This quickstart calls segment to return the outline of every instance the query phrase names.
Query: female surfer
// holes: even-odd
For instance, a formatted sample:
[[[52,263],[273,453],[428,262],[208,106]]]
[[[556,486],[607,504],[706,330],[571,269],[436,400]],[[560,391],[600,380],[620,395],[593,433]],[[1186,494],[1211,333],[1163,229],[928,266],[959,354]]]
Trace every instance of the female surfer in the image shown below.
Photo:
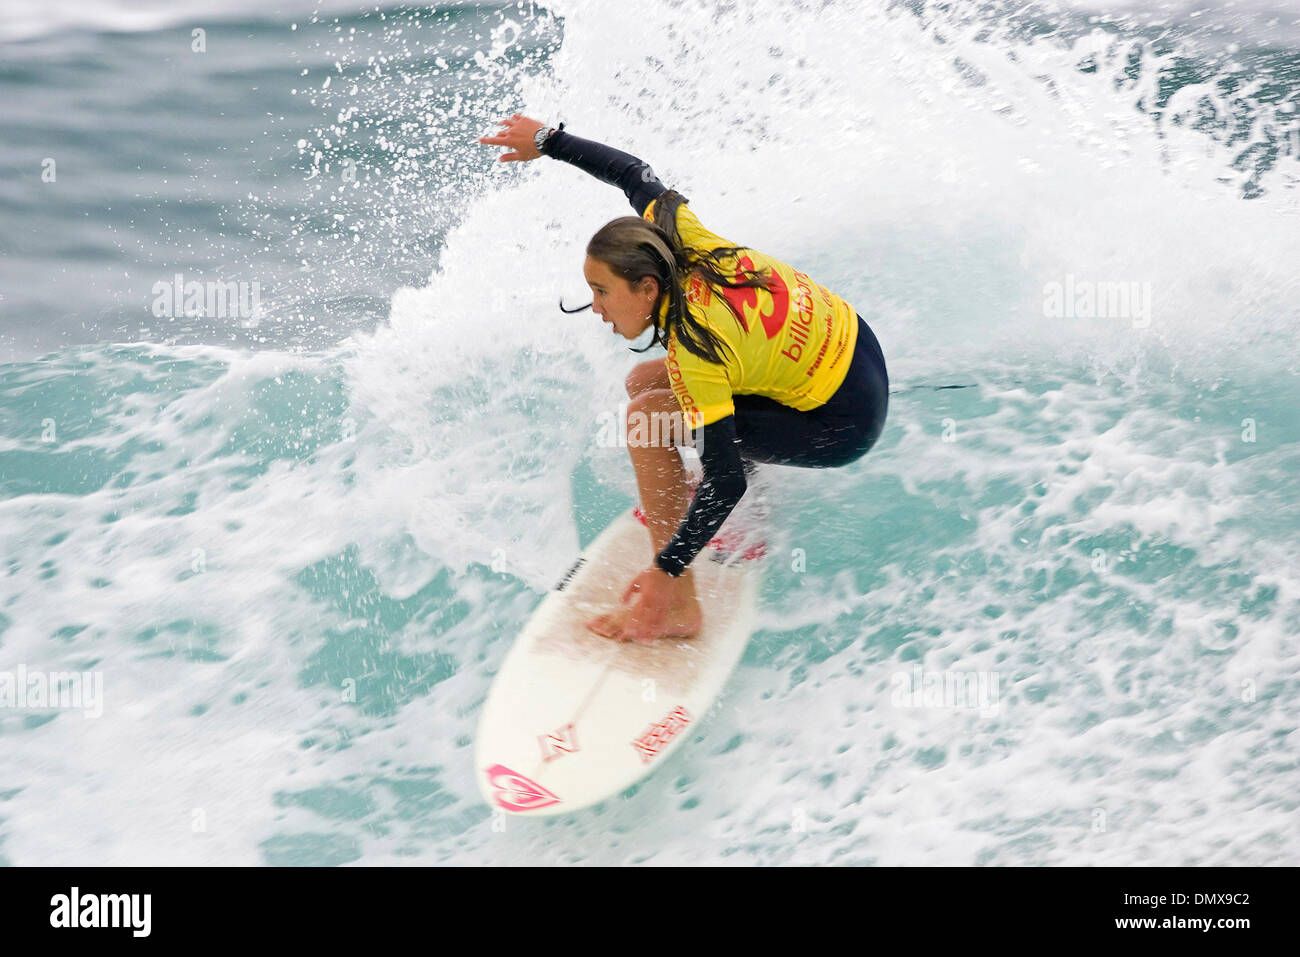
[[[627,376],[629,450],[654,551],[654,563],[626,587],[619,608],[586,624],[603,637],[641,641],[697,635],[702,621],[690,566],[742,497],[755,462],[807,467],[838,467],[855,461],[874,445],[883,428],[888,403],[888,381],[882,351],[872,331],[847,302],[786,264],[705,230],[680,193],[666,188],[644,162],[626,153],[516,114],[498,124],[505,129],[478,142],[508,148],[500,162],[528,161],[544,155],[567,163],[622,189],[639,216],[614,219],[599,230],[587,245],[583,271],[593,296],[592,309],[618,335],[633,341],[650,328],[668,356],[636,365]],[[631,423],[677,421],[668,443],[647,442]],[[699,487],[692,492],[678,445],[698,447],[703,471]]]

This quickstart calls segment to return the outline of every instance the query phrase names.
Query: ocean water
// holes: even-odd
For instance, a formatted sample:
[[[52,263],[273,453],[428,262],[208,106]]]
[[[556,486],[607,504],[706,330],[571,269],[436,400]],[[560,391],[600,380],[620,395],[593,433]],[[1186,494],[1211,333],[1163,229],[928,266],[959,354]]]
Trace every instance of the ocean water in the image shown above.
[[[1300,10],[1278,3],[638,3],[635,10],[590,0],[447,7],[24,1],[7,4],[0,46],[0,696],[0,861],[10,864],[502,864],[1259,865],[1299,863],[1300,465]],[[881,339],[895,388],[885,435],[869,455],[843,470],[768,469],[772,514],[760,626],[719,704],[655,774],[617,799],[565,818],[502,821],[479,798],[471,742],[492,677],[528,615],[587,542],[635,497],[627,454],[597,440],[636,355],[556,300],[583,302],[582,249],[594,229],[629,210],[620,193],[558,163],[502,164],[474,139],[517,110],[643,155],[715,231],[790,261],[852,302]],[[173,302],[175,279],[235,296]],[[18,699],[62,675],[65,700]]]

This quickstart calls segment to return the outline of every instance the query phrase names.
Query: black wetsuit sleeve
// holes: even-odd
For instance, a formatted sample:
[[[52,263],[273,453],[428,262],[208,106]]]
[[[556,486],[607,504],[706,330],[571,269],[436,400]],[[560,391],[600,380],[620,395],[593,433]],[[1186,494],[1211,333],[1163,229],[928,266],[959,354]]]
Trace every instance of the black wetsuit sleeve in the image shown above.
[[[700,428],[696,432],[703,468],[703,477],[681,525],[673,537],[656,558],[656,565],[671,576],[678,577],[716,533],[746,492],[747,482],[733,415],[729,415],[717,422]]]
[[[546,139],[544,155],[569,163],[597,178],[622,189],[638,215],[642,215],[650,202],[666,191],[666,187],[655,175],[649,165],[636,157],[600,143],[580,138],[559,129]]]

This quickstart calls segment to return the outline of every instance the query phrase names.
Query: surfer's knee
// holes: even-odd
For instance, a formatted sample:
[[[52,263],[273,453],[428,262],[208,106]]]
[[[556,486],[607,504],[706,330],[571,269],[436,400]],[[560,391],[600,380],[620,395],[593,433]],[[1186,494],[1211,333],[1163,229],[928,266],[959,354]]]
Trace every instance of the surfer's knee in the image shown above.
[[[674,447],[683,443],[682,418],[680,407],[674,394],[669,388],[645,390],[631,398],[627,406],[626,430],[629,448],[656,447]]]
[[[636,364],[628,374],[625,381],[628,397],[634,398],[649,391],[663,389],[670,389],[667,371],[662,360],[649,360]]]
[[[627,419],[629,427],[634,423],[634,415],[652,415],[668,413],[676,413],[680,416],[680,407],[674,394],[669,388],[651,389],[640,393],[630,399],[627,405]]]

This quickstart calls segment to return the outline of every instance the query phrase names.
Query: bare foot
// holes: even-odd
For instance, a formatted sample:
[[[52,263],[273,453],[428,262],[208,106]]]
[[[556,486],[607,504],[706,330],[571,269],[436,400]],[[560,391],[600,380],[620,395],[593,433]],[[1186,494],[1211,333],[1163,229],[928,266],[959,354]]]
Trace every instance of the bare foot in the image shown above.
[[[621,633],[622,625],[617,612],[612,612],[600,615],[586,622],[586,627],[594,633],[604,638],[614,638]]]
[[[674,601],[665,626],[659,634],[644,640],[648,643],[659,638],[668,638],[687,639],[696,637],[702,628],[702,614],[698,600],[693,596],[689,597]]]
[[[664,626],[658,634],[645,638],[634,639],[641,643],[651,643],[655,640],[668,638],[687,639],[696,637],[702,628],[702,614],[698,601],[693,597],[673,601]],[[630,600],[611,612],[597,616],[586,623],[590,630],[603,637],[619,640],[629,640],[624,637],[625,628],[635,622],[636,608]]]

